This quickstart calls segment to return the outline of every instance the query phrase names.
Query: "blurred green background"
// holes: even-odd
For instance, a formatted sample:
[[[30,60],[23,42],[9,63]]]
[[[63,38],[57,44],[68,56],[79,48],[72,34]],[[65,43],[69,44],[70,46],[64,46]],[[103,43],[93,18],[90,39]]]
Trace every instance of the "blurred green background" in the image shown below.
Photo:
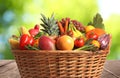
[[[18,1],[12,0],[0,0],[0,59],[13,59],[12,52],[11,54],[10,46],[8,42],[8,40],[12,34],[18,34],[18,29],[20,26],[24,26],[28,28],[32,27],[36,24],[40,24],[40,13],[42,13],[46,15],[46,16],[50,16],[53,12],[55,15],[56,19],[60,19],[64,17],[70,17],[70,18],[78,20],[85,25],[91,20],[96,13],[100,13],[102,16],[103,17],[106,31],[112,34],[112,42],[111,51],[108,57],[107,58],[108,60],[113,59],[120,59],[120,40],[119,42],[120,37],[119,32],[120,34],[120,12],[118,8],[120,8],[119,3],[120,1],[118,0],[96,0],[23,0],[16,0]]]

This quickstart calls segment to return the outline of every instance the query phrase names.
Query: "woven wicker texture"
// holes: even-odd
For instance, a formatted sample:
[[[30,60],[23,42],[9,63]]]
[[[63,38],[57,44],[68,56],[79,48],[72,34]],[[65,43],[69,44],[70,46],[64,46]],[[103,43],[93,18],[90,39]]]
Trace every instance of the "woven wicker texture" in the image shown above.
[[[30,50],[12,50],[13,53],[15,57],[20,73],[22,78],[100,78],[101,73],[106,59],[106,57],[109,51],[108,50],[104,51],[94,52],[82,51],[78,52],[70,51],[44,51],[38,50],[40,51]]]

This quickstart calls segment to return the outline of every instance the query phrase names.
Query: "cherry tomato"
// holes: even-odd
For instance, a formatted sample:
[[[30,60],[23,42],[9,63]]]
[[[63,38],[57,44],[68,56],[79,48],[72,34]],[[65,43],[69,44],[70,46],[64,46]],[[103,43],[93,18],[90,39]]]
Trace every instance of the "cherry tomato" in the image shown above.
[[[86,34],[86,35],[88,39],[98,40],[96,39],[98,39],[98,35],[96,33],[92,32],[88,34]]]
[[[83,38],[77,38],[74,42],[75,47],[80,47],[84,46],[85,42]]]
[[[100,48],[100,45],[99,41],[95,40],[94,40],[90,43],[99,48]]]

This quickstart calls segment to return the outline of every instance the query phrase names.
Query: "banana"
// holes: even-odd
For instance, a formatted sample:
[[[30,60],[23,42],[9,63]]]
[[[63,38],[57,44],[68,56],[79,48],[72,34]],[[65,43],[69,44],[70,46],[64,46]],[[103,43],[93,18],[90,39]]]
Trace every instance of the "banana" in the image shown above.
[[[70,23],[69,27],[70,28],[68,29],[73,31],[73,37],[77,38],[81,36],[83,36],[83,34],[78,30],[76,28],[74,25],[75,24]]]
[[[76,29],[75,32],[76,33],[75,37],[77,38],[83,35],[82,34],[82,33],[75,28]]]
[[[21,36],[23,34],[28,34],[30,37],[30,34],[27,29],[27,28],[23,26],[20,28],[20,32]]]
[[[13,38],[11,38],[8,40],[12,49],[19,49],[19,41]]]

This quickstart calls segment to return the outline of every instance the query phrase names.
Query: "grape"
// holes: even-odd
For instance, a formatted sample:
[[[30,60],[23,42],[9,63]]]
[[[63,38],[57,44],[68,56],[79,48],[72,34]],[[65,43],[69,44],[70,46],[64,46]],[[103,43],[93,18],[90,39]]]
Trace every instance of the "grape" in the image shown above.
[[[76,29],[80,31],[81,32],[85,32],[85,27],[81,24],[83,23],[81,23],[76,20],[71,20],[71,22],[75,25]]]
[[[80,31],[81,32],[85,32],[85,27],[81,24],[83,23],[81,23],[76,20],[71,20],[71,19],[67,17],[68,18],[62,18],[62,20],[60,21],[63,27],[65,26],[66,20],[68,20],[69,25],[71,21],[74,25],[75,25],[76,29]]]

